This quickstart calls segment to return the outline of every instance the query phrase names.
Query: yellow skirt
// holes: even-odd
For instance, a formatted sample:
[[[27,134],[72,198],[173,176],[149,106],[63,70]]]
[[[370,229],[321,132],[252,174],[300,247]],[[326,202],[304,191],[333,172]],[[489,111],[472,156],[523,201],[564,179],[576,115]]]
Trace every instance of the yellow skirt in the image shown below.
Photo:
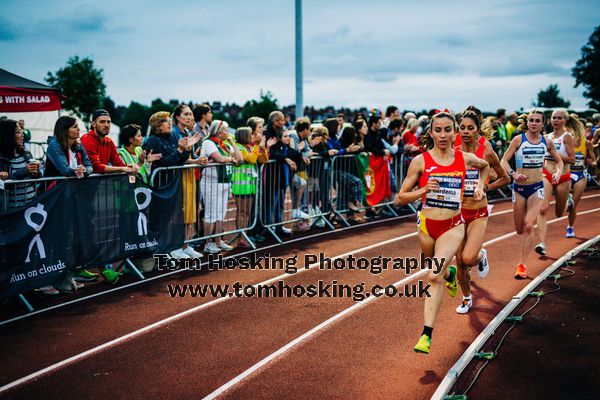
[[[182,171],[183,206],[183,222],[186,224],[191,224],[196,223],[197,219],[197,184],[195,178],[193,169],[186,169]]]

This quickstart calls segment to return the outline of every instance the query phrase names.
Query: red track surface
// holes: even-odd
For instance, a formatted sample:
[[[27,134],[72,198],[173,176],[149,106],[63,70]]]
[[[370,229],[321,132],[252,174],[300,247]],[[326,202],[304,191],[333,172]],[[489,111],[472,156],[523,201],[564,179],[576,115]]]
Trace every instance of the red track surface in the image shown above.
[[[292,398],[336,397],[373,398],[429,398],[450,366],[510,298],[529,282],[512,279],[519,252],[519,237],[513,235],[487,246],[492,270],[488,277],[473,284],[475,309],[464,317],[454,312],[459,300],[446,297],[434,332],[431,355],[419,355],[411,351],[422,329],[423,298],[378,298],[341,318],[250,375],[224,394],[229,398],[281,397]],[[231,298],[148,331],[65,365],[0,395],[9,398],[199,398],[205,396],[324,321],[357,303],[348,298]],[[166,283],[214,284],[235,282],[256,283],[280,275],[281,271],[243,271],[235,270],[196,274],[181,274],[74,305],[0,328],[1,343],[0,386],[6,384],[170,316],[212,300],[195,298],[171,299],[167,294]],[[415,232],[414,219],[336,233],[315,240],[283,246],[270,254],[280,256],[324,252],[331,257],[356,249]],[[564,239],[565,220],[548,225],[548,258],[532,256],[528,265],[529,276],[534,276],[562,254],[598,233],[600,214],[600,209],[579,217],[575,239]],[[406,277],[403,271],[388,270],[378,275],[362,271],[324,271],[313,269],[286,277],[285,282],[292,285],[336,280],[340,283],[390,284]],[[361,252],[355,256],[373,257],[380,255],[392,257],[418,256],[419,250],[415,235]],[[513,232],[512,212],[491,216],[485,241]],[[580,203],[580,212],[600,208],[600,196],[591,191]],[[511,209],[510,202],[495,206],[494,212]]]

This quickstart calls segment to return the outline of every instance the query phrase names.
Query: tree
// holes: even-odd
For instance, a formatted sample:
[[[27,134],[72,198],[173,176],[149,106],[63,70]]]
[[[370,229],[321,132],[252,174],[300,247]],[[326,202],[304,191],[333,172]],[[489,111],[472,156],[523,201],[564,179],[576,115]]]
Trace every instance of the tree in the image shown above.
[[[550,84],[547,89],[540,90],[537,96],[537,103],[533,102],[533,106],[551,108],[558,107],[562,107],[566,108],[570,106],[570,101],[563,99],[560,95],[560,91],[557,84]]]
[[[589,99],[588,106],[600,111],[600,26],[597,26],[589,38],[587,43],[581,50],[581,57],[576,63],[572,70],[572,76],[576,79],[575,88],[582,84],[586,89],[582,94]]]
[[[269,90],[265,95],[261,90],[260,96],[260,100],[254,99],[246,102],[243,107],[242,114],[244,121],[253,116],[257,116],[263,118],[266,122],[269,114],[273,111],[280,110],[276,99],[274,99],[272,94]]]
[[[149,112],[148,107],[136,102],[132,101],[128,107],[123,114],[121,120],[121,128],[129,124],[136,124],[141,126],[141,130],[144,135],[146,133],[149,122]]]
[[[104,99],[106,94],[106,87],[103,81],[103,70],[95,68],[93,60],[89,58],[78,59],[80,58],[76,56],[69,58],[65,67],[61,68],[53,74],[49,71],[45,79],[48,84],[57,89],[67,98],[63,100],[63,107],[72,111],[86,122],[90,121],[91,114],[102,105]]]
[[[102,108],[109,112],[112,122],[118,125],[120,125],[120,120],[121,114],[117,108],[115,102],[109,97],[105,97],[102,103]]]

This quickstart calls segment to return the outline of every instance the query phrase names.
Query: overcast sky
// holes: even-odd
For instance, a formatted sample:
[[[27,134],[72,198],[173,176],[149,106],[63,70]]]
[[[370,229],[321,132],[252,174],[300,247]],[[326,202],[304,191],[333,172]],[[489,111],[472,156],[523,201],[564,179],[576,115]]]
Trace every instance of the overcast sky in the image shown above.
[[[586,107],[581,87],[574,89],[571,69],[594,28],[600,21],[600,2],[596,0],[462,1],[304,0],[303,5],[304,64],[304,105],[383,108],[392,103],[403,109],[448,108],[459,110],[472,103],[485,110],[528,108],[541,88],[557,82],[563,96],[571,101],[573,107]],[[98,67],[103,68],[107,92],[118,104],[127,105],[133,100],[148,104],[154,98],[201,101],[216,100],[242,103],[259,95],[260,90],[270,90],[282,105],[295,103],[294,0],[223,1],[61,1],[2,0],[0,19],[0,67],[33,80],[42,81],[48,71],[56,71],[72,55],[91,56]]]

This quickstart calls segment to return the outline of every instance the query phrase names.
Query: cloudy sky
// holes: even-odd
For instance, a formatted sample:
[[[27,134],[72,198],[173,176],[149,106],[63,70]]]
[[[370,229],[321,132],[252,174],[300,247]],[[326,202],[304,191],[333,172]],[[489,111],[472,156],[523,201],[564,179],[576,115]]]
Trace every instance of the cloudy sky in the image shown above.
[[[346,0],[342,1],[303,0],[304,63],[304,104],[317,106],[382,107],[394,104],[404,109],[442,108],[461,109],[472,103],[485,110],[528,108],[541,88],[557,82],[563,96],[571,101],[573,107],[586,107],[581,87],[575,89],[570,71],[593,29],[600,21],[600,4],[597,0],[439,1]],[[282,105],[295,103],[294,58],[294,0],[222,1],[115,1],[53,1],[3,0],[0,18],[0,67],[34,80],[42,81],[48,71],[56,71],[73,55],[90,56],[103,71],[108,93],[118,104],[126,105],[133,100],[148,104],[154,98],[201,101],[216,100],[242,103],[259,95],[260,90],[270,90]]]

